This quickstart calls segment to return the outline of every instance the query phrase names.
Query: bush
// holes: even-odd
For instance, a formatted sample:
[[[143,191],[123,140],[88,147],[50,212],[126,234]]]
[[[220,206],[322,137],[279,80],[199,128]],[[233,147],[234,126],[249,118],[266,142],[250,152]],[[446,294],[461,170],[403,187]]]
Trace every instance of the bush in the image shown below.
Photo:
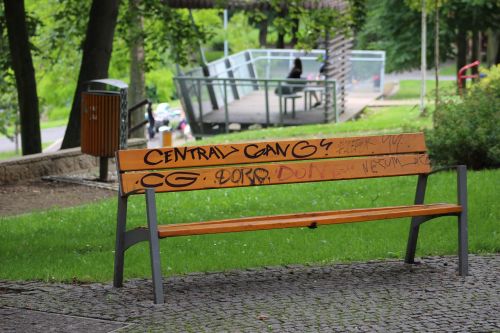
[[[480,83],[473,86],[463,99],[453,98],[445,99],[439,106],[434,114],[434,127],[426,133],[427,141],[431,158],[437,165],[447,165],[466,164],[469,168],[478,169],[500,166],[500,65],[484,72],[486,76]]]

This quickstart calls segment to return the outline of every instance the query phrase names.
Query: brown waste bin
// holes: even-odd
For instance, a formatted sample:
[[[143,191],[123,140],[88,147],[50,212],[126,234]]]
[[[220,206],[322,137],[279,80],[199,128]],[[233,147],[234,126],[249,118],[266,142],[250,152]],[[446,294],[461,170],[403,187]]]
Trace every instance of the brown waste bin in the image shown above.
[[[113,157],[117,149],[126,149],[127,127],[127,85],[121,81],[110,79],[105,79],[101,80],[95,80],[87,82],[87,91],[82,92],[81,109],[81,151],[87,154],[100,157],[100,180],[107,181],[107,168],[108,158]]]

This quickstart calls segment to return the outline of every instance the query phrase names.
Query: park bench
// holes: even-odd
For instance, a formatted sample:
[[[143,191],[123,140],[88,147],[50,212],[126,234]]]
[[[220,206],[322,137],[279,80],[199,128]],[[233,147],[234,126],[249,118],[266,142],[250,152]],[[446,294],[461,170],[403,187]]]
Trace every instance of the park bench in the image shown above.
[[[171,237],[301,227],[317,228],[332,224],[360,222],[407,217],[411,217],[411,222],[405,262],[414,263],[419,228],[422,223],[440,216],[458,216],[458,271],[460,275],[468,275],[467,230],[467,207],[466,166],[456,166],[458,203],[424,204],[428,176],[437,171],[432,172],[422,132],[407,134],[341,138],[278,141],[232,144],[165,148],[118,151],[116,160],[119,177],[119,188],[114,281],[114,287],[123,287],[124,256],[126,249],[141,241],[149,241],[154,297],[155,303],[163,303],[164,299],[160,262],[159,239]],[[307,212],[188,223],[172,223],[176,215],[170,215],[169,224],[158,225],[155,195],[164,192],[191,191],[195,190],[341,180],[408,175],[418,175],[414,204],[402,206],[378,207],[331,211]],[[126,231],[127,200],[130,195],[145,194],[147,226]],[[399,189],[394,189],[395,196]]]

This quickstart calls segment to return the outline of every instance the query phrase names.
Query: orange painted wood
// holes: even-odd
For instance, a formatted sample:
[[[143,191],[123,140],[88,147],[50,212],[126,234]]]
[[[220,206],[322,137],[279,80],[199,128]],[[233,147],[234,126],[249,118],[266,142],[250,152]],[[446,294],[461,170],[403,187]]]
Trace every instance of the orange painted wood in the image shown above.
[[[427,152],[423,133],[410,133],[406,134],[320,139],[277,141],[217,145],[131,150],[122,150],[117,152],[117,160],[118,170],[123,171],[153,170],[188,167],[259,163],[286,161],[362,156],[369,156],[390,154],[417,153]]]
[[[346,223],[363,222],[377,220],[430,215],[455,214],[462,212],[462,207],[454,204],[433,204],[431,205],[418,205],[364,209],[346,210],[340,211],[311,213],[297,214],[274,216],[268,216],[263,219],[256,218],[253,220],[250,218],[223,220],[215,222],[205,222],[191,223],[179,225],[164,225],[158,226],[158,234],[160,238],[193,235],[249,231],[276,229],[281,228],[304,227]]]
[[[331,216],[344,214],[347,212],[358,213],[369,212],[384,211],[394,209],[403,209],[409,207],[415,207],[424,206],[429,207],[437,205],[444,205],[442,204],[427,204],[429,205],[396,206],[368,208],[360,208],[344,210],[314,212],[296,213],[289,214],[267,215],[261,216],[245,217],[233,219],[213,220],[209,221],[172,224],[168,225],[169,229],[182,228],[198,223],[204,225],[216,225],[235,222],[247,222],[266,221],[280,219],[297,219],[309,217],[310,218],[326,216]]]
[[[221,188],[309,182],[334,180],[368,178],[391,176],[423,174],[431,171],[428,154],[408,154],[404,155],[391,155],[361,158],[317,161],[292,163],[281,163],[224,167],[175,170],[148,172],[129,172],[121,175],[121,187],[123,195],[142,193],[146,187],[154,188],[156,192],[166,192]]]

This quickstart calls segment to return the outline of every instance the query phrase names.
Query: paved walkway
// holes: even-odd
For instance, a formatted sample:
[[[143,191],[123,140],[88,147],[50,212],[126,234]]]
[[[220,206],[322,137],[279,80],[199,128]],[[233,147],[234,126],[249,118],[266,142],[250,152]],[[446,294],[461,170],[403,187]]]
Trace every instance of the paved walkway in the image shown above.
[[[32,282],[17,283],[0,281],[0,332],[7,332],[257,332],[489,332],[500,331],[500,254],[488,256],[470,256],[470,277],[459,277],[456,273],[456,257],[425,257],[420,265],[406,265],[398,261],[389,261],[321,266],[297,266],[277,267],[221,273],[195,274],[165,279],[167,304],[153,306],[150,280],[129,280],[122,290],[113,289],[109,284],[95,284],[73,285]]]

